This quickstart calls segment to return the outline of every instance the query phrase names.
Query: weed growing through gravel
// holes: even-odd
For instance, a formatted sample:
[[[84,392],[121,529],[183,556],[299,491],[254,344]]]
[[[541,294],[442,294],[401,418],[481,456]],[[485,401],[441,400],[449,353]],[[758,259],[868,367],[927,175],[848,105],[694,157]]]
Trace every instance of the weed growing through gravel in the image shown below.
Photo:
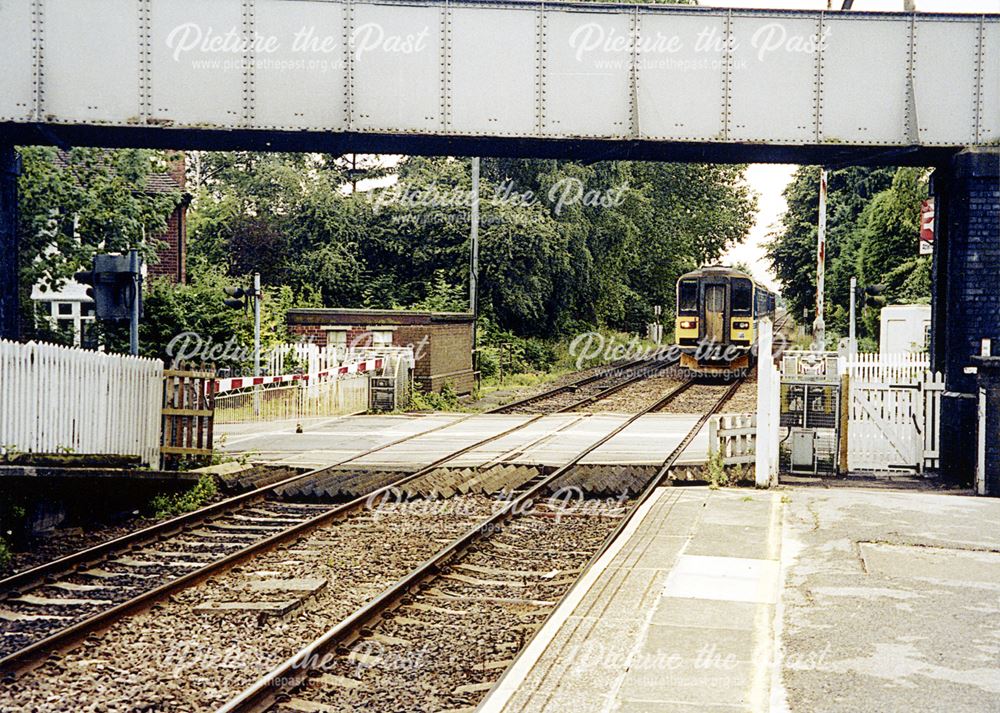
[[[183,493],[167,495],[158,495],[153,498],[150,504],[156,518],[162,518],[174,516],[197,510],[217,495],[217,486],[214,478],[210,473],[201,477],[195,486]]]

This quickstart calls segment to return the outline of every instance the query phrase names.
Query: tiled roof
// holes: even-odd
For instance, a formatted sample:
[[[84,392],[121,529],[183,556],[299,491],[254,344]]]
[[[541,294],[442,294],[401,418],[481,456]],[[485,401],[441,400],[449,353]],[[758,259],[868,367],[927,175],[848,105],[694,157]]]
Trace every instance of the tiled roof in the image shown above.
[[[147,176],[146,181],[145,192],[152,193],[173,193],[182,191],[181,187],[171,174],[164,172],[160,173],[152,173]],[[55,162],[60,169],[66,169],[69,165],[68,156],[66,151],[61,149],[57,151]]]

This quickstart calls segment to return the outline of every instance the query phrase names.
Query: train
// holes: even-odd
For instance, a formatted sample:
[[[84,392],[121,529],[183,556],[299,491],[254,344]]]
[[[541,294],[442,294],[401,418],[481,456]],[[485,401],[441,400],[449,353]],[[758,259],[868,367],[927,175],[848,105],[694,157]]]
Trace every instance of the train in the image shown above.
[[[682,275],[677,283],[675,342],[681,353],[680,367],[691,371],[708,375],[738,374],[755,363],[753,350],[758,332],[758,321],[763,317],[775,318],[776,295],[754,280],[750,275],[734,268],[716,265],[702,268]]]

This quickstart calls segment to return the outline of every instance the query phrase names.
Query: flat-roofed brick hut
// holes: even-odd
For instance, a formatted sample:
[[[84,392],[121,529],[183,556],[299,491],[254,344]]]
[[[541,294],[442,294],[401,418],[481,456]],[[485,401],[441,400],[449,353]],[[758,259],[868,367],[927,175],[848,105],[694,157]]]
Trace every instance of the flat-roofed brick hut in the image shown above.
[[[470,394],[475,385],[472,357],[474,320],[472,314],[462,313],[334,308],[290,309],[287,314],[288,328],[294,338],[306,338],[321,347],[328,346],[413,346],[415,354],[414,380],[426,391],[440,392],[448,382],[458,395]]]

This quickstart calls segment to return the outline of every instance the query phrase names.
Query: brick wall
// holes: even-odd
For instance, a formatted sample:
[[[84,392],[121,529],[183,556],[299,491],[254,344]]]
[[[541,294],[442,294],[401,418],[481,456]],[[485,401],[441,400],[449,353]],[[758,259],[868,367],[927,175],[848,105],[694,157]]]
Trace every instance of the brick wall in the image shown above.
[[[186,281],[186,204],[181,204],[169,218],[166,230],[154,238],[166,244],[158,252],[159,262],[148,265],[148,276],[153,277],[165,276],[175,283]]]
[[[414,378],[425,390],[439,392],[448,383],[461,395],[471,393],[475,385],[474,373],[472,369],[472,316],[418,312],[370,310],[291,310],[288,315],[289,331],[298,338],[310,338],[321,347],[327,344],[325,326],[346,327],[348,344],[374,329],[393,328],[393,346],[414,346],[416,359]],[[358,345],[370,344],[370,339],[363,339]]]
[[[936,227],[932,344],[933,367],[945,374],[946,393],[942,401],[942,436],[941,453],[942,471],[962,481],[971,482],[976,446],[976,375],[966,370],[973,365],[972,357],[980,352],[981,339],[992,339],[994,355],[1000,352],[1000,187],[1000,148],[965,150],[954,157],[950,166],[934,172]]]

